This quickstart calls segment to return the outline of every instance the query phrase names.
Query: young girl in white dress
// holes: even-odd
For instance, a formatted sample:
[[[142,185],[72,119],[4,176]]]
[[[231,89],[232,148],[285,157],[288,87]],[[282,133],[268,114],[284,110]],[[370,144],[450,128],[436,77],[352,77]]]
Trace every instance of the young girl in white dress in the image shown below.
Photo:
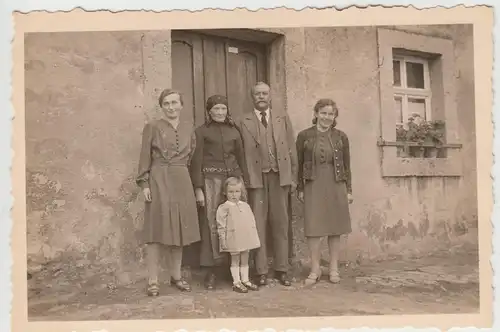
[[[260,242],[256,228],[256,224],[254,215],[249,205],[240,199],[244,188],[243,183],[240,178],[230,177],[224,182],[224,190],[227,200],[218,207],[217,212],[217,223],[220,247],[221,252],[229,252],[231,256],[231,265],[230,269],[233,280],[233,290],[240,293],[246,293],[250,290],[258,290],[258,286],[252,283],[249,279],[249,251],[260,247]]]

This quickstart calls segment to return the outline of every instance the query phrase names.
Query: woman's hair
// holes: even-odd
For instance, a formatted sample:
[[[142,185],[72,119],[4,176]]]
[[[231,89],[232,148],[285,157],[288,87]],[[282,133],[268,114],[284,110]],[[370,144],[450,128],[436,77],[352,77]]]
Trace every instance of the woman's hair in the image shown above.
[[[336,117],[338,116],[339,112],[337,105],[332,99],[326,98],[322,98],[324,99],[319,99],[316,103],[314,107],[314,116],[312,122],[315,126],[317,122],[317,117],[316,115],[319,111],[320,110],[325,107],[330,106],[332,107]],[[337,123],[335,119],[331,127],[335,127]]]
[[[164,89],[160,94],[158,101],[158,102],[161,108],[163,106],[163,102],[164,98],[172,94],[176,94],[180,97],[179,98],[181,105],[184,105],[183,98],[183,96],[181,92],[177,90],[173,89]]]
[[[213,122],[213,120],[210,114],[210,111],[214,106],[218,104],[222,104],[226,106],[227,108],[227,114],[224,123],[231,125],[229,126],[234,126],[235,124],[233,119],[232,118],[229,110],[227,97],[222,95],[212,95],[207,99],[206,104],[206,121],[205,121],[207,125]]]

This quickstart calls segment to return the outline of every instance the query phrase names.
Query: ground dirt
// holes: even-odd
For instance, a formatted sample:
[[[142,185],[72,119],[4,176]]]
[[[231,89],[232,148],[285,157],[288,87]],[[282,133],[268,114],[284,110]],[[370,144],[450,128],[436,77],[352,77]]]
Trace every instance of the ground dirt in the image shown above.
[[[477,250],[467,249],[452,252],[438,252],[424,257],[388,259],[380,262],[365,262],[361,265],[343,265],[341,271],[341,283],[335,285],[328,282],[328,277],[324,276],[320,282],[313,287],[305,288],[302,282],[307,273],[307,268],[295,268],[293,287],[285,287],[274,282],[256,292],[241,294],[233,292],[229,282],[221,280],[217,291],[207,292],[202,288],[202,276],[199,271],[192,273],[193,292],[181,293],[167,285],[162,285],[160,297],[150,298],[145,295],[146,281],[117,287],[109,277],[109,272],[96,273],[89,270],[76,274],[75,269],[67,270],[63,268],[38,273],[29,280],[28,311],[30,321],[58,320],[62,321],[138,319],[274,317],[411,314],[464,313],[477,313],[479,309],[479,275]]]

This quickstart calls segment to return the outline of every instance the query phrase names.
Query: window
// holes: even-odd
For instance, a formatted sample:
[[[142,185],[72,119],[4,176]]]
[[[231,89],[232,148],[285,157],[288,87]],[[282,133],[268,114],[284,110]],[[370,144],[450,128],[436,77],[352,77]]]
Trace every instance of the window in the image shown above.
[[[455,94],[455,59],[453,41],[450,39],[408,32],[401,28],[377,28],[381,129],[377,144],[380,148],[382,177],[433,176],[458,176],[462,174],[461,163],[461,145],[459,141],[459,127]]]
[[[431,102],[432,94],[430,86],[429,68],[429,64],[427,59],[415,57],[400,55],[395,54],[393,58],[393,81],[394,99],[396,107],[396,119],[399,124],[406,123],[412,115],[418,114],[424,120],[431,121]]]
[[[432,91],[430,80],[430,68],[435,62],[437,58],[405,55],[402,50],[393,50],[392,66],[393,76],[393,82],[392,82],[396,115],[396,141],[404,145],[398,147],[397,153],[398,157],[407,158],[411,157],[418,158],[443,158],[446,154],[446,150],[440,147],[444,144],[445,132],[445,121],[435,121],[431,113]]]

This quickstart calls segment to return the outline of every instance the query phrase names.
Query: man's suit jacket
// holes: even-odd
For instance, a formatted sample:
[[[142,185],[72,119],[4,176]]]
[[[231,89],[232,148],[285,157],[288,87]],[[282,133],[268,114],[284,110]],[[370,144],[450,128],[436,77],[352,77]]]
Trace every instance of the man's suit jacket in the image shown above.
[[[272,121],[274,142],[275,142],[280,179],[280,186],[286,186],[291,185],[296,182],[297,170],[297,156],[295,146],[295,138],[289,117],[285,112],[279,112],[275,110],[270,110],[270,121]],[[260,142],[258,123],[258,119],[253,109],[241,116],[236,122],[237,126],[240,131],[243,142],[245,157],[248,173],[248,183],[245,185],[249,188],[263,188]]]

